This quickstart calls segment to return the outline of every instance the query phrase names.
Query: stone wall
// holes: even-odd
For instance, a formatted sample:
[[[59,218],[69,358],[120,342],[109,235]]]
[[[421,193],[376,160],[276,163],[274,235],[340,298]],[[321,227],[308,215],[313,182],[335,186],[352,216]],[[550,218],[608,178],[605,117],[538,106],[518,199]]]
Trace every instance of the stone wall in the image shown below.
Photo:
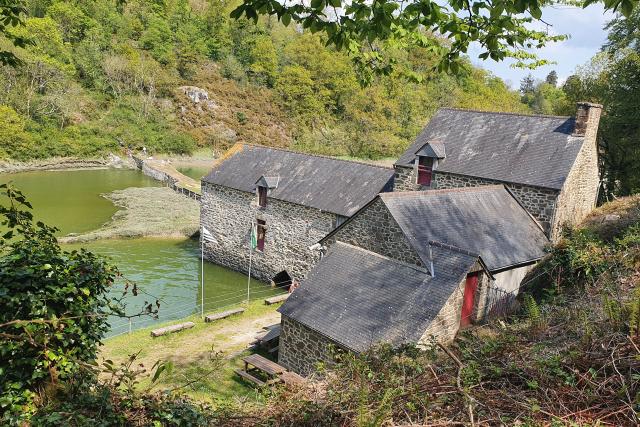
[[[516,184],[481,178],[438,171],[434,171],[432,183],[430,188],[416,184],[416,178],[413,169],[409,167],[396,166],[395,183],[395,191],[420,191],[432,189],[440,189],[502,184],[506,185],[513,193],[530,214],[534,216],[549,235],[554,216],[559,191],[539,187]]]
[[[438,342],[447,342],[454,339],[460,327],[461,314],[465,288],[466,284],[466,275],[441,309],[436,317],[425,331],[418,343],[420,345],[426,345],[430,343],[434,340]],[[491,281],[488,275],[484,271],[479,274],[478,285],[474,298],[474,309],[471,317],[473,322],[475,323],[485,320],[485,308],[489,286],[491,286]],[[480,271],[482,268],[478,262],[471,270],[471,272]]]
[[[367,208],[360,211],[330,239],[326,242],[329,245],[337,240],[346,243],[413,265],[424,266],[418,254],[412,249],[400,227],[390,213],[380,198],[376,198]]]
[[[254,250],[252,256],[252,276],[267,281],[284,269],[294,278],[302,279],[318,260],[319,254],[307,248],[317,242],[332,230],[336,215],[326,212],[271,198],[268,198],[266,209],[257,206],[257,198],[255,194],[203,182],[202,187],[201,212],[201,224],[209,230],[218,241],[217,243],[204,243],[204,255],[206,259],[244,273],[248,272],[249,262],[249,244],[251,223],[258,219],[266,220],[265,252]]]
[[[337,349],[339,348],[335,343],[326,337],[312,330],[300,323],[285,316],[282,316],[281,323],[281,332],[279,340],[278,363],[286,368],[295,372],[301,375],[307,376],[316,371],[317,363],[322,361],[326,364],[331,365],[333,361],[331,350],[331,346]]]
[[[557,212],[552,227],[552,236],[554,241],[559,238],[563,225],[575,225],[582,221],[596,205],[600,183],[597,141],[597,132],[601,109],[593,106],[590,110],[583,145],[564,184],[557,201]]]

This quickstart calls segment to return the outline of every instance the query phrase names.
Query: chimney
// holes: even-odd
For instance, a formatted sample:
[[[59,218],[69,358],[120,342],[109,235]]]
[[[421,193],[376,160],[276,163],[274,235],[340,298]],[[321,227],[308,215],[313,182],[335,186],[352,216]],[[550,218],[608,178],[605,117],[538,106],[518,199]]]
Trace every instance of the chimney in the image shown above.
[[[588,102],[578,102],[574,129],[573,136],[585,136],[588,130],[594,129],[594,132],[597,132],[600,116],[602,109],[602,105]]]

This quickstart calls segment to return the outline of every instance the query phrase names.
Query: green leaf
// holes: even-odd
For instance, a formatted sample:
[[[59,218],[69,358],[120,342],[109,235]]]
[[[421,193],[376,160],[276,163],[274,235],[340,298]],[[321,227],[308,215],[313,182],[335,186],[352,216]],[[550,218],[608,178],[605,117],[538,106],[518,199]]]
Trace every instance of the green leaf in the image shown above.
[[[291,20],[291,15],[288,13],[286,13],[282,15],[281,21],[284,26],[288,26]]]

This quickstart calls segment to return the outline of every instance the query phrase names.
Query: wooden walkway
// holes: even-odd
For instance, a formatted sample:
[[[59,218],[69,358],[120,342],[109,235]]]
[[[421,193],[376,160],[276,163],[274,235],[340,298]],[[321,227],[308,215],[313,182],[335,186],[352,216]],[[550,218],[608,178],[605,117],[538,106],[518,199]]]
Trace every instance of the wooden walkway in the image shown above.
[[[243,358],[244,365],[244,370],[236,368],[235,372],[241,377],[259,386],[263,386],[281,382],[287,385],[299,384],[304,382],[304,378],[293,372],[289,371],[282,366],[264,357],[257,354],[253,354]],[[256,372],[261,372],[266,375],[268,379],[264,381],[253,374]]]

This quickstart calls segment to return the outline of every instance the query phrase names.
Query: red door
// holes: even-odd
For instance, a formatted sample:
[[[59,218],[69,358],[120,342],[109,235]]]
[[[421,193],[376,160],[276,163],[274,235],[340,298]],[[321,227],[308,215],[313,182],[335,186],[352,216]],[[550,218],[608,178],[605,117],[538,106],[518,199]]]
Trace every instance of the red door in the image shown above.
[[[479,273],[472,273],[467,275],[463,300],[462,310],[460,323],[461,327],[468,326],[471,322],[473,311],[475,298],[475,294],[478,286],[478,279]]]

